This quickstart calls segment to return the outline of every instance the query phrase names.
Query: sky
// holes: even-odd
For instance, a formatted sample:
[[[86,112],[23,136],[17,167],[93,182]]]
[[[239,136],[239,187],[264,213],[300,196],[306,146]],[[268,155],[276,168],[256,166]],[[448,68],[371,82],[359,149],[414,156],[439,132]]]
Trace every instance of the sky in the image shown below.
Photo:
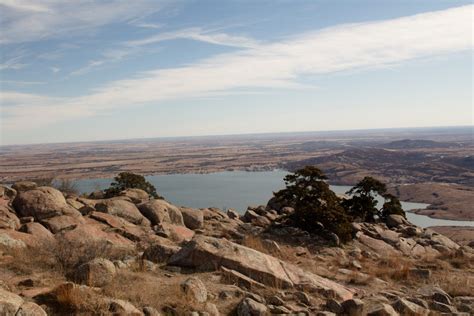
[[[160,137],[382,128],[473,125],[473,6],[471,1],[445,0],[341,0],[337,1],[267,0],[204,0],[200,1],[120,0],[0,0],[0,145]]]

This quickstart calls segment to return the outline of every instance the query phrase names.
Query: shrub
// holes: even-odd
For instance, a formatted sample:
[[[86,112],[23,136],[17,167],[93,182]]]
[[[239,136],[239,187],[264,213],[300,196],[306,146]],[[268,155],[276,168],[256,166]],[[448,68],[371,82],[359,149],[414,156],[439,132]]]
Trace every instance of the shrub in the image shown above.
[[[114,178],[114,181],[109,188],[104,191],[106,198],[114,197],[120,194],[124,190],[130,188],[134,188],[143,190],[153,197],[159,199],[163,198],[157,194],[156,188],[141,175],[136,174],[129,172],[123,172]]]
[[[351,199],[345,200],[341,203],[348,214],[355,220],[360,220],[368,222],[373,222],[379,219],[386,219],[389,215],[394,214],[401,215],[405,217],[405,213],[398,198],[392,195],[387,193],[386,185],[380,181],[370,177],[365,177],[359,183],[346,193],[352,195]],[[377,202],[376,197],[377,195],[382,196],[385,200],[385,201],[381,209],[377,209]]]
[[[340,200],[325,181],[327,178],[320,169],[312,166],[308,166],[284,177],[286,188],[274,194],[276,200],[283,205],[294,207],[295,211],[290,217],[290,221],[296,226],[309,232],[313,232],[318,233],[315,227],[319,227],[318,222],[322,223],[326,229],[338,235],[341,241],[346,242],[352,238],[352,229],[350,223],[350,218],[345,214],[343,209],[340,204]]]

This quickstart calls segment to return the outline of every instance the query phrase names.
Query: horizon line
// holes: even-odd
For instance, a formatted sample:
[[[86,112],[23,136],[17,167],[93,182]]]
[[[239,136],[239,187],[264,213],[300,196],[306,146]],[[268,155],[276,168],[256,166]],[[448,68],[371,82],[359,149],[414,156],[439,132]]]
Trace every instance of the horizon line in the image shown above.
[[[451,125],[445,126],[441,125],[435,126],[420,126],[398,127],[376,128],[365,128],[345,129],[323,130],[292,131],[272,132],[237,133],[225,134],[214,134],[192,135],[168,136],[122,138],[113,139],[91,140],[64,141],[56,142],[48,142],[16,144],[5,144],[7,145],[0,144],[0,148],[5,147],[37,146],[46,145],[75,144],[92,143],[115,142],[143,141],[165,139],[165,140],[174,139],[201,138],[229,137],[242,136],[258,136],[273,135],[294,134],[317,133],[331,133],[344,132],[385,131],[427,129],[433,129],[440,128],[444,129],[455,128],[474,128],[474,124],[469,125]]]

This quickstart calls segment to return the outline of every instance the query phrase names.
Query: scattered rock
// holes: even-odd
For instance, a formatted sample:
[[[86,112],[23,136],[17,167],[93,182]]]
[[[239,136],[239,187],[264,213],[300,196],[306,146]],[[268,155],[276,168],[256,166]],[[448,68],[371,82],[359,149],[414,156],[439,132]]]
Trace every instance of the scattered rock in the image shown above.
[[[145,316],[161,316],[161,313],[156,309],[152,307],[148,306],[147,306],[143,308],[143,312]]]
[[[28,216],[33,216],[38,221],[53,217],[62,215],[81,216],[79,212],[67,204],[66,200],[61,192],[51,187],[40,187],[35,189],[20,192],[13,201],[13,206],[18,214],[23,217]]]
[[[2,198],[6,200],[10,200],[10,201],[14,199],[17,193],[17,192],[14,188],[10,188],[6,186],[2,185],[0,185],[0,198]]]
[[[84,219],[81,217],[72,217],[74,216],[60,215],[62,216],[57,216],[50,218],[42,220],[41,223],[42,224],[54,234],[58,233],[64,230],[71,230],[77,227],[77,226],[85,223]]]
[[[23,303],[23,299],[19,296],[13,293],[9,292],[5,290],[0,287],[0,315],[16,315],[17,311],[19,310]]]
[[[139,225],[150,226],[150,221],[142,215],[134,204],[125,200],[115,199],[110,199],[108,200],[104,200],[96,205],[95,207],[97,211],[102,212],[120,217],[134,224]]]
[[[32,302],[26,302],[24,303],[23,303],[18,311],[15,315],[16,316],[47,316],[47,313],[38,305]]]
[[[180,250],[180,247],[163,244],[159,243],[151,246],[146,249],[143,254],[142,257],[144,260],[148,260],[155,263],[164,263],[168,262],[169,258]]]
[[[435,301],[431,302],[430,302],[429,306],[431,310],[437,311],[443,313],[455,313],[456,311],[457,310],[453,307],[449,305],[445,304]]]
[[[16,215],[10,208],[4,205],[0,205],[0,229],[10,229],[17,230],[20,226],[20,221],[18,217]]]
[[[181,208],[180,210],[183,218],[184,224],[186,227],[193,230],[202,228],[204,223],[204,218],[203,213],[201,210],[188,208]]]
[[[414,303],[402,298],[401,298],[392,304],[392,307],[402,315],[411,316],[424,316],[429,314],[429,310],[426,309]]]
[[[121,192],[120,191],[120,196],[123,196],[128,198],[135,204],[137,204],[145,202],[149,200],[149,194],[143,190],[135,188],[128,188]]]
[[[109,302],[109,311],[113,313],[113,315],[122,315],[137,316],[141,316],[144,314],[143,313],[130,303],[126,301],[118,299],[110,299]]]
[[[368,316],[397,316],[399,315],[391,305],[383,303],[379,303],[374,305],[370,307],[367,313]]]
[[[430,269],[418,268],[413,268],[409,270],[410,275],[421,278],[425,279],[429,279],[431,276],[431,271]]]
[[[84,264],[78,267],[74,273],[73,277],[76,282],[84,284],[91,286],[101,287],[107,284],[112,280],[116,273],[116,269],[114,264],[110,261],[106,259],[102,258],[96,258],[91,261]]]
[[[411,225],[403,216],[399,215],[391,214],[393,215],[389,215],[386,220],[386,223],[389,228],[396,228],[402,225],[406,225],[409,226]]]
[[[22,192],[30,190],[33,190],[37,188],[37,184],[35,182],[29,181],[20,181],[18,182],[17,182],[12,185],[12,189],[16,190],[18,192]]]
[[[207,290],[205,286],[201,280],[199,278],[195,277],[191,277],[187,279],[182,283],[181,284],[181,289],[184,294],[185,294],[186,298],[193,302],[200,303],[205,303],[207,300]]]
[[[364,315],[364,302],[359,299],[351,299],[345,301],[341,304],[343,312],[348,315],[351,316],[360,316]]]
[[[240,216],[235,210],[231,209],[230,208],[227,212],[227,216],[232,219],[239,219],[240,217]]]
[[[150,221],[152,225],[156,225],[162,223],[168,223],[177,225],[184,226],[184,221],[180,210],[175,206],[171,204],[164,200],[159,199],[155,199],[150,201],[146,203],[139,204],[138,207],[141,213]]]
[[[446,293],[438,292],[434,292],[431,298],[435,301],[441,303],[449,305],[452,305],[451,299],[449,295]]]
[[[237,308],[237,316],[262,316],[266,315],[268,310],[266,306],[265,305],[254,300],[250,298],[244,298],[239,304]]]

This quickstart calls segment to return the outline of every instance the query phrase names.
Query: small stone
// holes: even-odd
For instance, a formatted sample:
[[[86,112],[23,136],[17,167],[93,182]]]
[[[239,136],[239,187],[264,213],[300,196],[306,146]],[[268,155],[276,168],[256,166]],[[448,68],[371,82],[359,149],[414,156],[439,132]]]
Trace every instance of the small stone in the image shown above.
[[[285,303],[281,298],[275,295],[276,296],[273,296],[268,299],[268,303],[273,305],[280,306],[284,305]]]
[[[424,316],[429,314],[429,310],[426,309],[414,303],[402,298],[401,298],[392,304],[392,307],[402,315],[413,316]]]
[[[429,269],[417,268],[413,268],[409,270],[410,275],[421,278],[425,279],[429,279],[431,276],[431,270]]]
[[[250,298],[244,298],[239,304],[237,308],[237,316],[262,316],[266,315],[268,310],[266,306],[265,305],[254,300]]]
[[[143,308],[143,312],[145,316],[161,316],[161,313],[153,307],[148,306]]]
[[[452,305],[452,304],[451,300],[449,296],[443,293],[437,292],[435,292],[432,296],[432,298],[434,301],[448,305]]]
[[[353,266],[358,269],[360,269],[358,270],[362,269],[362,267],[359,261],[357,260],[353,260],[352,262],[352,266]]]
[[[367,314],[369,316],[398,316],[399,314],[395,311],[393,307],[389,305],[384,303],[380,303],[375,305],[370,308]]]
[[[311,305],[311,302],[309,297],[306,293],[299,291],[297,292],[295,292],[294,295],[297,299],[300,302],[306,305]]]
[[[362,300],[358,299],[350,299],[345,301],[341,304],[341,305],[344,312],[345,313],[350,316],[360,316],[364,315],[364,303]]]
[[[227,216],[231,219],[239,219],[240,215],[234,210],[233,209],[229,209],[227,212]]]
[[[207,300],[207,290],[205,286],[201,280],[199,278],[195,277],[191,277],[186,280],[182,283],[181,284],[181,288],[182,292],[186,295],[187,298],[195,302],[202,303],[206,302]]]
[[[335,300],[333,299],[328,299],[326,302],[326,307],[329,311],[337,314],[342,313],[342,311],[343,309],[341,304]]]
[[[430,308],[431,309],[439,312],[446,313],[455,313],[456,311],[457,310],[453,307],[449,305],[445,304],[435,301],[434,301],[429,304]]]

